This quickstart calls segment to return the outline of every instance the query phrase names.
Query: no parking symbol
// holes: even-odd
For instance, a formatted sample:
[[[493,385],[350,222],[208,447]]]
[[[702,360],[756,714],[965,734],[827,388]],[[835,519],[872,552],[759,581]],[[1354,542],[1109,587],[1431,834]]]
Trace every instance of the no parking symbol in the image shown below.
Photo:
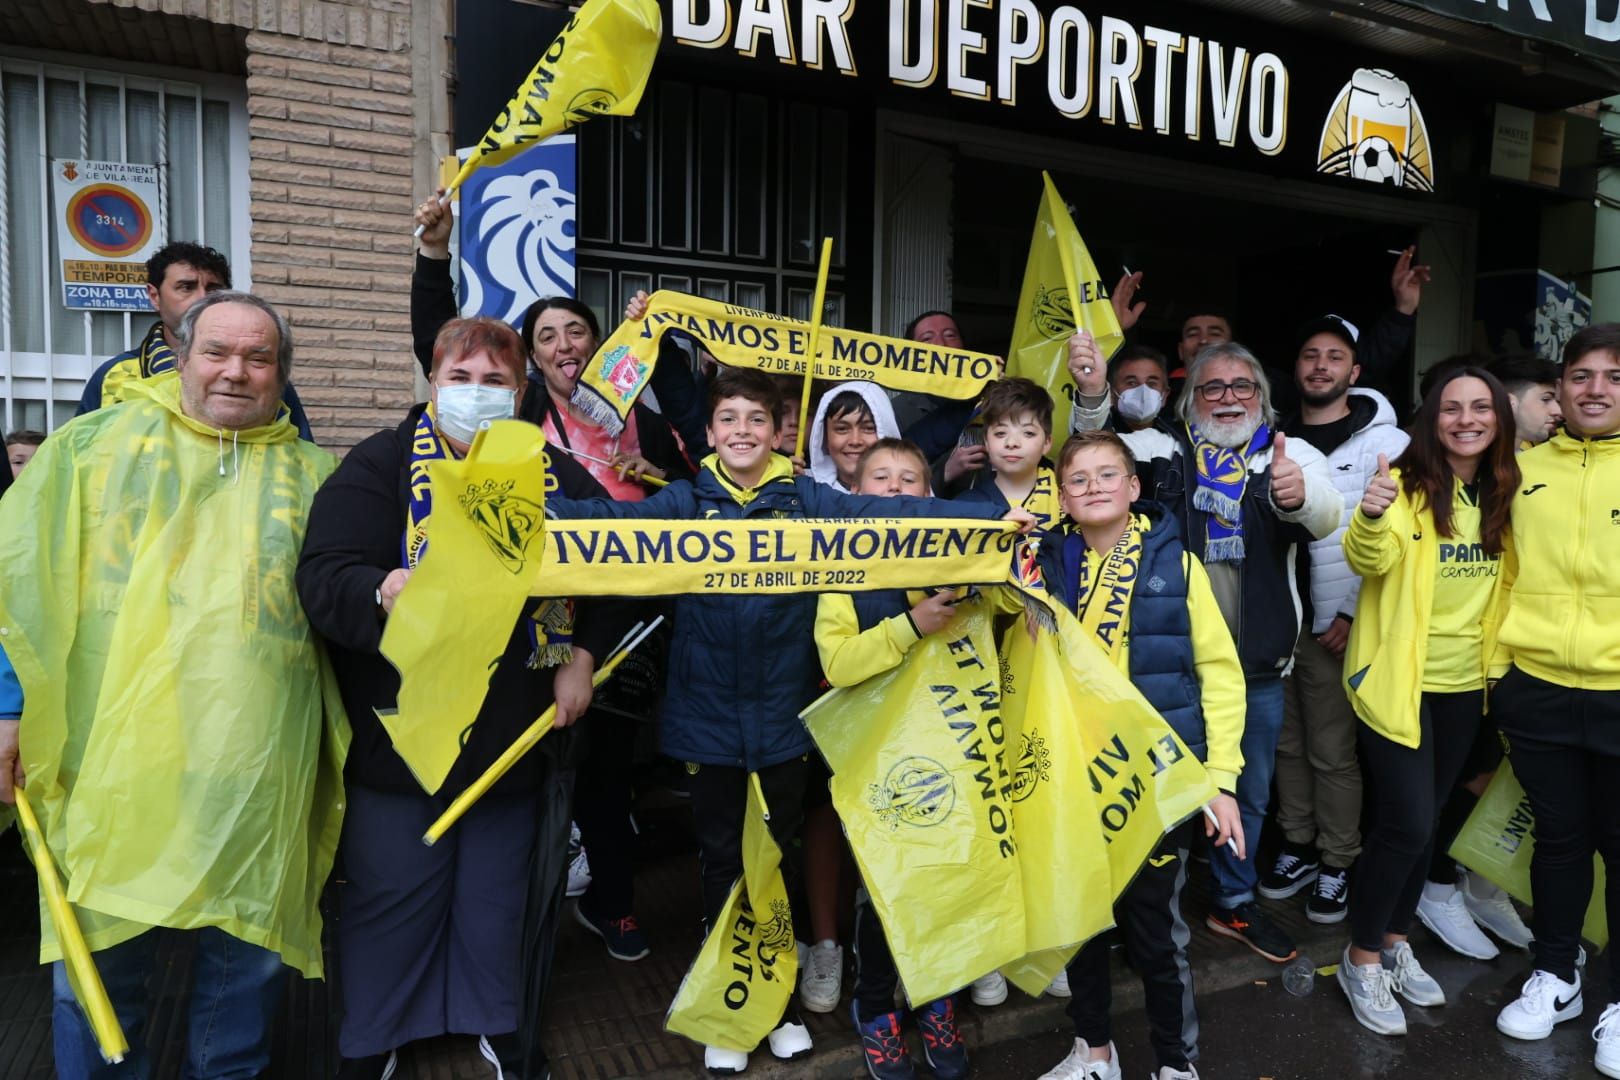
[[[53,189],[65,306],[71,309],[147,310],[144,262],[164,243],[157,223],[160,192],[157,166],[58,158],[52,162]]]

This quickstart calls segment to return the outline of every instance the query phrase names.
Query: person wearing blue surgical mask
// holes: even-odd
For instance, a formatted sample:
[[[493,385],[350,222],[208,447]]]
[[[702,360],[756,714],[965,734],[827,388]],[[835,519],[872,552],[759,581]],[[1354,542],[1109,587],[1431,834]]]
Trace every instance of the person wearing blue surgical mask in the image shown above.
[[[310,625],[323,638],[354,735],[344,769],[347,805],[339,851],[343,866],[333,944],[342,973],[343,1021],[338,1034],[341,1080],[376,1080],[394,1071],[396,1052],[413,1040],[451,1033],[477,1034],[483,1056],[510,1075],[528,1075],[523,1063],[540,1059],[537,1023],[543,992],[523,977],[544,964],[561,912],[561,884],[566,870],[577,721],[591,705],[593,670],[627,628],[627,606],[617,601],[534,600],[519,617],[492,671],[449,671],[445,676],[489,683],[484,703],[436,797],[426,796],[377,716],[395,710],[400,676],[379,650],[384,628],[412,574],[434,544],[435,520],[460,508],[435,506],[431,463],[465,456],[481,429],[517,415],[527,383],[524,352],[517,332],[497,319],[479,318],[448,321],[434,342],[430,401],[414,406],[400,423],[355,446],[314,497],[295,582]],[[431,848],[420,842],[426,827],[555,700],[556,729],[471,808],[465,820]],[[567,454],[549,453],[546,492],[584,498],[606,495],[600,484]],[[539,536],[541,509],[513,493],[506,520]],[[525,934],[526,903],[539,929]]]

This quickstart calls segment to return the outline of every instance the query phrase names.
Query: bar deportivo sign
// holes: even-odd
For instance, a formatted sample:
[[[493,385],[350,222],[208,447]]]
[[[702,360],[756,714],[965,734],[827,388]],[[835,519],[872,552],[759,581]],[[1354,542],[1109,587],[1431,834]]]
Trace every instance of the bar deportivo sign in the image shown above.
[[[1059,116],[1076,121],[1094,116],[1100,123],[1231,147],[1241,143],[1264,155],[1277,155],[1287,144],[1290,75],[1285,62],[1275,53],[1110,16],[1090,17],[1074,6],[1060,5],[1045,12],[1032,0],[888,0],[887,80],[896,87],[920,90],[941,85],[956,97],[1013,106],[1042,101]],[[859,76],[850,30],[857,0],[671,0],[670,34],[678,44],[709,49],[731,48],[740,56]]]

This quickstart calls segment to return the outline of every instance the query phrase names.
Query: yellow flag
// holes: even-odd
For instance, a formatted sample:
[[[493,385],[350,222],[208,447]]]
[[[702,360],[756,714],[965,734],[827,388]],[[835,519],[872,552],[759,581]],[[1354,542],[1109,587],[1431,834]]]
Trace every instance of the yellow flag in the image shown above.
[[[1031,995],[1039,996],[1081,944],[1114,925],[1110,847],[1099,827],[1091,790],[1087,784],[1088,755],[1072,698],[1069,659],[1061,652],[1056,635],[1044,631],[1032,642],[1021,618],[1008,630],[1002,652],[1003,715],[1014,756],[1012,810],[1020,857],[1022,894],[1026,926],[1024,960],[1003,968],[1004,974]]]
[[[1043,173],[1044,191],[1034,230],[1007,360],[1007,375],[1027,377],[1049,391],[1061,421],[1073,401],[1074,387],[1067,368],[1067,340],[1078,328],[1088,330],[1095,338],[1105,360],[1123,344],[1123,334],[1110,302],[1108,287],[1087,249],[1049,175]]]
[[[949,994],[1025,953],[1024,904],[1019,882],[1019,848],[1012,835],[1013,759],[1001,713],[1001,679],[988,615],[979,602],[965,604],[950,625],[913,646],[902,665],[863,683],[827,694],[802,715],[833,772],[831,793],[910,1001],[923,1003]]]
[[[781,852],[770,832],[757,781],[750,783],[742,841],[744,874],[734,885],[715,927],[711,928],[666,1017],[666,1029],[706,1045],[749,1053],[779,1022],[796,985],[797,965],[796,943],[787,892],[780,868]]]
[[[1524,903],[1532,903],[1530,870],[1534,844],[1534,817],[1527,798],[1508,761],[1501,766],[1449,850],[1451,857]],[[1609,935],[1606,911],[1606,873],[1602,857],[1594,855],[1594,885],[1582,928],[1583,936],[1601,949],[1607,944]]]
[[[649,78],[661,37],[661,13],[656,0],[587,0],[543,53],[528,76],[476,146],[449,187],[455,189],[479,166],[498,164],[538,142],[596,116],[633,114]]]
[[[519,421],[498,421],[478,435],[464,461],[442,460],[430,463],[434,512],[431,516],[431,543],[388,618],[381,644],[382,653],[402,675],[396,709],[378,713],[398,753],[428,793],[435,793],[445,780],[485,699],[490,675],[504,653],[538,570],[546,478],[544,442],[535,426]]]

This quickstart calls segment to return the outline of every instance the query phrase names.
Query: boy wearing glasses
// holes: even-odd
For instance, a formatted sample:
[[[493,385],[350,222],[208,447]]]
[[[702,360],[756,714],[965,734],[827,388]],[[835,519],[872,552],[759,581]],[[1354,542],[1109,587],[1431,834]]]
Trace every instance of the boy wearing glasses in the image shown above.
[[[1216,601],[1236,643],[1247,694],[1242,746],[1245,767],[1235,792],[1250,850],[1259,849],[1284,711],[1283,676],[1289,671],[1303,616],[1295,565],[1298,547],[1331,534],[1341,523],[1344,501],[1334,485],[1323,455],[1308,443],[1272,432],[1276,419],[1267,378],[1258,360],[1240,344],[1222,341],[1204,348],[1190,366],[1171,424],[1121,436],[1136,457],[1143,497],[1164,504],[1178,522],[1182,544],[1205,566]],[[1270,961],[1284,964],[1297,954],[1293,942],[1258,905],[1256,866],[1224,847],[1210,853],[1214,884],[1208,929],[1246,945]],[[1080,371],[1078,393],[1095,394],[1102,374],[1095,344],[1079,333],[1070,342],[1070,371]]]
[[[1133,506],[1142,493],[1134,456],[1120,437],[1108,431],[1092,431],[1070,437],[1060,452],[1058,473],[1064,522],[1041,538],[1038,558],[1049,593],[1063,603],[1204,764],[1221,793],[1210,805],[1218,821],[1205,826],[1218,845],[1232,839],[1240,856],[1245,850],[1244,831],[1235,794],[1244,763],[1241,751],[1245,706],[1241,665],[1202,564],[1182,546],[1177,522],[1163,507]],[[1196,1079],[1197,1023],[1186,946],[1190,933],[1179,908],[1194,821],[1169,833],[1116,903],[1115,919],[1143,984],[1159,1080]],[[1043,1080],[1115,1080],[1122,1075],[1110,1034],[1109,944],[1099,937],[1082,948],[1066,970],[1072,995],[1068,1010],[1077,1035],[1071,1054]]]

